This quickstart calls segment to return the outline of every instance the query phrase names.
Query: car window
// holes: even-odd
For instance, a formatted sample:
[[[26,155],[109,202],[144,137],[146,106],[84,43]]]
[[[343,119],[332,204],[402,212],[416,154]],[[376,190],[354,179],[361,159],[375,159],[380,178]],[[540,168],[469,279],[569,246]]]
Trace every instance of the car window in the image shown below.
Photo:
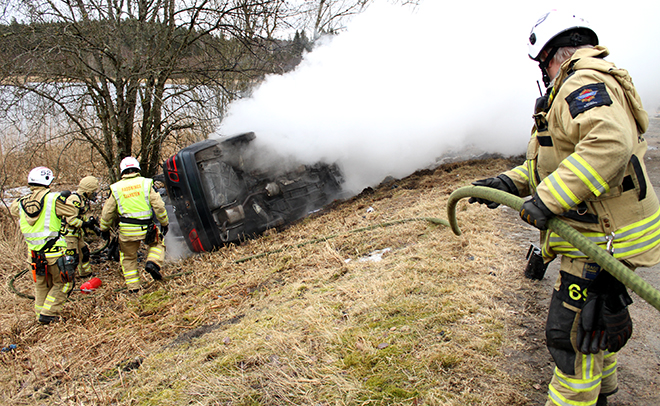
[[[198,163],[202,187],[209,207],[211,211],[227,204],[237,201],[244,189],[241,180],[237,175],[231,166],[217,159]]]

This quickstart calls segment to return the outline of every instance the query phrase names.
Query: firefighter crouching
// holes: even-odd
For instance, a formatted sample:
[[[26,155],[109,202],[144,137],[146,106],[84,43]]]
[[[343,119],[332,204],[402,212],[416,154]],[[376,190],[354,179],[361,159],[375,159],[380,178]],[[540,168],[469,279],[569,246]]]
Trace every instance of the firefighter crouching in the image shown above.
[[[93,176],[85,176],[80,182],[77,191],[70,194],[67,198],[67,203],[77,208],[77,212],[75,216],[65,218],[66,224],[64,235],[67,247],[67,250],[75,251],[79,256],[78,276],[83,277],[87,277],[92,275],[90,260],[90,250],[84,239],[84,230],[88,230],[100,235],[100,230],[98,226],[98,221],[93,217],[89,216],[90,206],[90,201],[95,201],[99,188],[99,184],[98,179]]]
[[[632,301],[625,286],[583,253],[555,233],[546,230],[547,219],[557,216],[630,268],[652,266],[660,262],[660,206],[644,164],[647,143],[643,136],[650,123],[628,72],[605,60],[609,53],[606,48],[598,45],[597,35],[583,19],[553,10],[537,21],[529,38],[529,57],[539,63],[548,92],[537,100],[534,118],[535,124],[529,144],[525,163],[496,177],[477,181],[475,185],[495,188],[520,196],[532,196],[522,206],[520,215],[523,220],[541,230],[542,253],[546,263],[561,254],[560,270],[550,304],[546,326],[546,343],[556,365],[549,387],[547,406],[604,406],[617,389],[617,353],[632,335],[632,320],[627,308]],[[498,205],[483,199],[470,198],[493,209]]]
[[[119,239],[120,263],[129,293],[137,291],[142,287],[138,269],[137,253],[143,240],[148,249],[145,270],[156,280],[163,279],[160,272],[165,256],[165,246],[162,238],[167,234],[169,222],[164,203],[159,193],[155,190],[152,179],[141,177],[139,162],[133,157],[125,157],[120,164],[120,171],[122,179],[110,186],[111,194],[104,204],[100,224],[100,229],[104,239],[110,239],[109,231],[118,221],[119,225]],[[154,223],[153,216],[160,224],[160,234]]]
[[[75,207],[66,203],[65,197],[49,190],[54,177],[52,171],[45,167],[38,167],[31,170],[28,176],[28,183],[31,191],[30,195],[13,202],[10,208],[12,215],[19,217],[19,224],[27,244],[29,259],[32,265],[32,273],[35,284],[35,310],[38,321],[43,324],[47,324],[58,321],[63,304],[75,285],[75,270],[77,266],[78,257],[72,251],[65,254],[66,243],[61,235],[62,221],[64,217],[75,216],[78,211]]]

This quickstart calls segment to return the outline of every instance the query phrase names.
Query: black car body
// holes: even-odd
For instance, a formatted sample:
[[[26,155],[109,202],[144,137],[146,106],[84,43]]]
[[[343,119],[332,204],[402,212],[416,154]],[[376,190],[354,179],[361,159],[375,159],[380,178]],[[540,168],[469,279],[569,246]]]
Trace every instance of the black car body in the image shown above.
[[[273,156],[266,156],[253,148],[254,133],[246,133],[222,140],[205,140],[187,147],[165,161],[163,165],[165,186],[179,226],[189,248],[195,252],[208,251],[253,237],[270,228],[283,226],[306,216],[311,212],[319,209],[340,196],[343,180],[337,166],[322,164],[288,166],[288,169],[281,169],[281,165],[264,165],[265,161],[273,162]],[[278,158],[280,164],[286,160]]]

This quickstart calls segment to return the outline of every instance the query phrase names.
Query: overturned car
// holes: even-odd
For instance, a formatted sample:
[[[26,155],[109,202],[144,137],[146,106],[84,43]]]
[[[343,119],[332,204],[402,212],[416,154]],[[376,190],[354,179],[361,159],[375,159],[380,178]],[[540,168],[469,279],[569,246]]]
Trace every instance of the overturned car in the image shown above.
[[[320,163],[312,165],[282,165],[285,159],[253,148],[255,133],[246,133],[219,140],[210,139],[190,145],[165,161],[163,171],[165,187],[180,229],[189,248],[195,252],[208,251],[256,236],[268,229],[280,227],[304,217],[341,196],[342,176],[337,166]],[[278,163],[273,165],[273,157]]]

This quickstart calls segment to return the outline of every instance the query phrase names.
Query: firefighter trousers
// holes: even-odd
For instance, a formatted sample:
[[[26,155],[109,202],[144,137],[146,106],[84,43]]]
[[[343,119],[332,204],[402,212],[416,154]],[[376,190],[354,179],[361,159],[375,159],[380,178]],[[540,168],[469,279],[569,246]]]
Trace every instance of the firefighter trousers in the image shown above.
[[[138,268],[137,253],[143,240],[125,241],[119,238],[120,262],[124,278],[128,289],[131,290],[140,288],[141,284],[140,274]],[[159,238],[158,241],[147,246],[147,255],[146,262],[153,262],[161,269],[165,256],[165,246]]]
[[[617,355],[603,350],[596,354],[582,354],[576,347],[578,322],[589,284],[601,270],[597,264],[581,259],[573,259],[563,256],[561,259],[560,274],[557,280],[551,301],[546,326],[546,339],[547,345],[556,365],[549,387],[547,406],[595,406],[599,395],[607,396],[617,391]]]
[[[38,320],[40,314],[46,316],[59,316],[70,291],[73,289],[74,283],[70,282],[65,283],[61,280],[59,267],[54,262],[58,258],[50,259],[49,257],[46,275],[42,276],[35,276],[36,280],[35,285],[35,311]]]
[[[87,244],[82,237],[80,237],[73,235],[75,236],[66,236],[65,239],[67,243],[67,249],[75,249],[79,256],[79,262],[77,270],[77,276],[82,277],[86,277],[92,274],[91,268],[90,257],[90,252],[89,248]]]

